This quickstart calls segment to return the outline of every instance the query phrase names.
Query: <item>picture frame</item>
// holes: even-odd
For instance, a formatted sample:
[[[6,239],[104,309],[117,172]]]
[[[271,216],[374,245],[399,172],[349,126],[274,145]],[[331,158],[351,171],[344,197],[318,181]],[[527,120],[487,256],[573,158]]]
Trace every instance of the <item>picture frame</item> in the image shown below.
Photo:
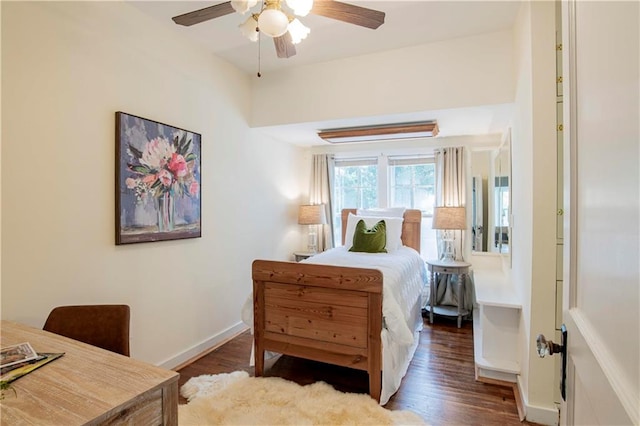
[[[116,245],[193,238],[201,238],[201,134],[191,131],[119,111],[116,114],[116,162],[115,184],[116,212],[115,237]]]

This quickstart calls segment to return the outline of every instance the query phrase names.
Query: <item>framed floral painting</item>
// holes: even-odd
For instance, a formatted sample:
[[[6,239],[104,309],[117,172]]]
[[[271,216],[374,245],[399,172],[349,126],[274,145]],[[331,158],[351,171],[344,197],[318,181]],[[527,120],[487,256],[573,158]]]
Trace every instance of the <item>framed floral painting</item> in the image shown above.
[[[197,133],[122,112],[116,112],[116,245],[125,244],[201,237],[201,135]]]

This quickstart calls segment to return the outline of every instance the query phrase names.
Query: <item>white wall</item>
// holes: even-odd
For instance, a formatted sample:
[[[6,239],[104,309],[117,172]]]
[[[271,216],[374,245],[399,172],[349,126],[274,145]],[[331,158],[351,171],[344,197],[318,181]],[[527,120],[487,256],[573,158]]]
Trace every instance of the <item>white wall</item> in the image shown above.
[[[250,82],[241,72],[157,24],[124,2],[2,2],[2,318],[41,327],[50,309],[58,304],[127,303],[132,307],[131,330],[132,357],[171,367],[242,327],[239,309],[251,291],[250,262],[258,257],[287,259],[299,245],[299,230],[294,217],[300,197],[308,186],[308,166],[301,160],[305,151],[264,137],[249,128]],[[114,187],[115,113],[119,110],[202,133],[202,238],[186,240],[114,246]]]
[[[511,276],[523,303],[522,317],[523,339],[521,343],[522,371],[520,384],[527,408],[527,420],[550,425],[557,421],[553,397],[553,388],[558,385],[555,380],[555,363],[549,359],[541,359],[535,356],[535,338],[540,333],[554,337],[555,317],[556,207],[557,174],[555,97],[555,6],[553,2],[524,2],[514,31],[517,66],[516,101],[512,140],[513,178],[513,247]]]
[[[253,100],[251,118],[251,125],[256,127],[337,119],[511,103],[514,98],[513,48],[511,31],[503,31],[495,33],[449,40],[289,69],[252,79]]]
[[[491,173],[493,162],[492,164],[491,151],[486,149],[484,150],[471,151],[471,176],[479,176],[483,179],[488,179]]]

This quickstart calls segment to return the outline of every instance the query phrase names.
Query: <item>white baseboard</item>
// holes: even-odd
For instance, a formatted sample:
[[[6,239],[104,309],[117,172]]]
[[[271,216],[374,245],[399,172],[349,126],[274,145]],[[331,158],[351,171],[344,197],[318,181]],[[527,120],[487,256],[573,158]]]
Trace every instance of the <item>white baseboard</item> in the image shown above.
[[[173,369],[186,363],[191,360],[195,360],[200,356],[207,353],[239,334],[249,329],[245,323],[241,321],[234,325],[211,337],[167,360],[157,365],[166,369]]]
[[[529,422],[545,425],[556,426],[559,424],[559,412],[557,407],[549,408],[533,406],[529,404],[527,396],[523,389],[520,376],[518,376],[517,383],[518,392],[522,401],[521,402],[524,408],[525,415],[525,419]]]
[[[498,371],[488,368],[483,368],[480,364],[476,363],[476,372],[477,380],[482,381],[482,379],[489,379],[512,383],[516,383],[517,378],[517,374]]]

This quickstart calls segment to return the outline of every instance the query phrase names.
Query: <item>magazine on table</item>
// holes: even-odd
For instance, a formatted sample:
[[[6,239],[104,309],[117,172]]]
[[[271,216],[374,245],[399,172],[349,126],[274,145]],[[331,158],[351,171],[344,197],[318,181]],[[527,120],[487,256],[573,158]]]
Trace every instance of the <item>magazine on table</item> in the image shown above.
[[[0,349],[2,356],[2,361],[0,369],[0,383],[7,384],[15,380],[64,355],[64,353],[39,353],[35,352],[29,343],[22,343],[17,345],[13,345]]]
[[[47,364],[52,361],[59,358],[65,354],[63,353],[40,353],[38,359],[29,362],[25,362],[24,365],[20,365],[15,368],[8,371],[7,372],[3,371],[0,377],[0,382],[9,383],[37,369],[42,366]]]
[[[27,341],[23,343],[7,346],[0,349],[0,368],[4,368],[10,366],[35,359],[39,356]]]

